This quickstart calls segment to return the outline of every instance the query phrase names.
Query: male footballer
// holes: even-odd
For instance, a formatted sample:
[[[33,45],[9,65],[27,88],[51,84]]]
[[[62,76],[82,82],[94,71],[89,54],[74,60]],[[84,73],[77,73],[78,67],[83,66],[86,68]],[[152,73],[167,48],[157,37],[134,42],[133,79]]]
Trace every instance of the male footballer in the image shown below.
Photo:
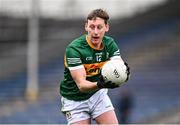
[[[107,94],[107,88],[112,89],[118,87],[118,86],[110,81],[105,82],[101,76],[100,71],[104,63],[108,60],[113,59],[117,59],[122,60],[119,49],[113,38],[109,37],[104,34],[109,31],[109,23],[108,25],[109,16],[107,12],[102,9],[96,9],[88,14],[85,25],[85,29],[87,33],[74,40],[67,46],[64,59],[65,70],[64,73],[64,78],[60,84],[60,93],[62,96],[61,100],[62,104],[62,111],[65,115],[69,124],[91,124],[91,119],[95,120],[97,124],[119,124],[113,106],[109,97]]]

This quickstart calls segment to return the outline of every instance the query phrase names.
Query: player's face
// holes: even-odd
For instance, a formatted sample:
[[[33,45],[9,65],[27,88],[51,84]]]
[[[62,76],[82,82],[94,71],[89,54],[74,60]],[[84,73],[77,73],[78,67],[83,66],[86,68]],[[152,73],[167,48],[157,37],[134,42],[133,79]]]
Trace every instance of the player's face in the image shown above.
[[[98,18],[98,16],[96,19],[92,20],[88,20],[85,26],[85,29],[88,33],[88,37],[94,46],[98,46],[97,47],[101,45],[103,36],[104,36],[105,32],[107,32],[109,29],[109,25],[107,24],[105,24],[104,20],[102,18]]]

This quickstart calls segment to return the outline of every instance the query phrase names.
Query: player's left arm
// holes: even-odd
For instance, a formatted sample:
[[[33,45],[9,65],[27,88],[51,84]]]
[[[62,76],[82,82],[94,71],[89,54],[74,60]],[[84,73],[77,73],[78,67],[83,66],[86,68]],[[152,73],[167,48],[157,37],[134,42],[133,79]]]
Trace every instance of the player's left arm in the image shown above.
[[[109,44],[109,49],[108,49],[110,56],[110,60],[117,59],[123,62],[124,62],[125,66],[126,64],[127,70],[126,69],[127,72],[127,76],[128,76],[126,81],[130,80],[129,79],[130,73],[130,68],[127,62],[122,59],[121,57],[120,50],[118,46],[114,40],[112,38],[112,41],[110,45]]]

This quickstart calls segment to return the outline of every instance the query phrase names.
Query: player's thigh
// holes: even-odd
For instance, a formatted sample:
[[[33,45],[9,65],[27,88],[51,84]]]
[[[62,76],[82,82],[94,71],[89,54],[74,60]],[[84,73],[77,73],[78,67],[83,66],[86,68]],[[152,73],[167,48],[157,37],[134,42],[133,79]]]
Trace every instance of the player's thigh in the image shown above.
[[[93,108],[94,107],[92,114],[93,119],[95,119],[98,124],[118,124],[118,121],[116,115],[114,111],[114,108],[110,99],[108,95],[106,94],[104,94],[100,95],[97,99],[99,100],[95,101]]]
[[[111,111],[108,111],[95,118],[97,124],[119,124],[115,113],[114,110],[109,110]]]
[[[96,97],[98,98],[94,98],[97,100],[93,101],[92,106],[89,107],[94,107],[91,109],[92,113],[91,114],[93,119],[94,119],[106,112],[113,110],[114,110],[114,108],[110,99],[108,95],[106,94],[100,94],[100,95]]]
[[[91,123],[91,119],[90,118],[85,120],[84,120],[72,123],[70,124],[73,125],[82,125],[80,124],[90,125]]]

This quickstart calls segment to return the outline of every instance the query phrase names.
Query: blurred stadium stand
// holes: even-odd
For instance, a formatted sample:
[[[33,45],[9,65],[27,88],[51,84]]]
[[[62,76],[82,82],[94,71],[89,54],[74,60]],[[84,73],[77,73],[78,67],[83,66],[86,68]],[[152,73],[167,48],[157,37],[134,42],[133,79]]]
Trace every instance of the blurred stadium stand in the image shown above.
[[[117,89],[108,91],[114,105],[119,117],[118,103],[121,91],[128,89],[133,94],[134,102],[132,113],[130,116],[130,123],[180,123],[179,115],[180,111],[180,86],[179,82],[180,68],[180,57],[179,53],[180,47],[180,4],[179,0],[169,0],[167,3],[153,8],[146,12],[137,14],[133,17],[121,19],[116,19],[111,21],[111,30],[108,34],[114,37],[121,49],[122,57],[129,62],[131,69],[131,78],[129,82],[123,86]],[[24,123],[22,124],[34,123],[41,124],[45,123],[54,124],[62,124],[67,122],[60,110],[61,105],[58,91],[59,83],[63,76],[63,58],[65,47],[71,40],[84,33],[83,26],[84,20],[63,20],[47,18],[40,18],[40,41],[39,45],[40,59],[39,81],[40,91],[39,99],[35,102],[28,102],[24,97],[27,79],[27,70],[26,66],[27,60],[27,37],[28,20],[24,17],[16,17],[0,13],[0,85],[0,124],[13,123],[17,124]]]

